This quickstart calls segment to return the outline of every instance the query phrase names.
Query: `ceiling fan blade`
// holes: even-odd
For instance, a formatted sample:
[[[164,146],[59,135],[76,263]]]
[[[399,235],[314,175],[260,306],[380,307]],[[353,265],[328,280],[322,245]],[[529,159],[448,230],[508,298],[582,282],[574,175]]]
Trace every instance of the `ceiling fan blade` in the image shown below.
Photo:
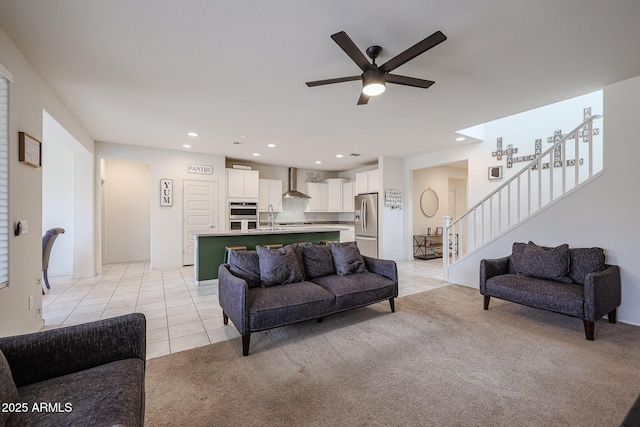
[[[355,44],[349,36],[343,31],[337,33],[332,35],[331,37],[344,51],[358,66],[358,67],[364,71],[370,68],[371,64],[361,51]]]
[[[312,87],[317,86],[329,84],[344,82],[360,80],[362,79],[362,76],[348,76],[350,77],[345,77],[329,79],[309,82],[305,82],[308,87]]]
[[[409,77],[392,74],[386,74],[386,83],[392,83],[409,86],[423,88],[428,88],[436,82],[433,81]]]
[[[436,30],[436,32],[388,61],[379,67],[383,72],[390,72],[409,61],[446,40],[448,38],[441,32]]]
[[[370,97],[362,92],[361,92],[360,96],[358,100],[357,105],[363,105],[367,104]]]

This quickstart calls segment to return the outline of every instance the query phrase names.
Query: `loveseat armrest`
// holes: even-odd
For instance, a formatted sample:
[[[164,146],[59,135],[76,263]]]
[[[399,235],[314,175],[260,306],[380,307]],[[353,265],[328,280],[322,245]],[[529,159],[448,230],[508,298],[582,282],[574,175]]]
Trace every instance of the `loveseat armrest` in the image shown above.
[[[585,320],[595,322],[604,315],[611,312],[619,306],[621,302],[621,283],[620,270],[617,265],[606,265],[605,270],[587,274],[585,278],[584,290],[585,306]]]
[[[365,266],[368,271],[388,278],[392,280],[396,284],[398,284],[398,275],[397,266],[395,261],[369,257],[365,256],[362,256],[365,263]]]
[[[481,294],[485,295],[486,291],[486,281],[493,277],[509,273],[508,272],[509,264],[510,260],[510,256],[496,259],[482,259],[480,263],[480,273],[479,277],[480,283],[480,290]]]
[[[249,290],[247,282],[243,279],[232,274],[227,263],[219,266],[218,279],[218,285],[219,289],[218,293],[219,299],[219,303],[224,313],[233,323],[241,335],[250,334],[248,304],[248,298]]]
[[[18,387],[77,372],[120,360],[137,358],[146,363],[146,318],[141,312],[116,317],[83,324],[22,335],[0,338],[0,347],[10,366],[14,381]]]

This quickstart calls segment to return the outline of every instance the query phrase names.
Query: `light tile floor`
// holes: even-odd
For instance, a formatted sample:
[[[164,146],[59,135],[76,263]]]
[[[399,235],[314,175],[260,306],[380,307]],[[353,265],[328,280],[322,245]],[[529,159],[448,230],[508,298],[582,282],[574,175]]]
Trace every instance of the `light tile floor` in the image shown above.
[[[102,274],[94,277],[78,279],[63,276],[50,278],[51,289],[43,296],[43,317],[45,321],[45,329],[55,328],[107,318],[134,312],[143,312],[147,319],[147,355],[148,359],[238,337],[238,331],[232,326],[223,326],[222,311],[218,303],[217,284],[195,286],[193,267],[150,270],[146,261],[119,264],[104,265]],[[442,259],[398,261],[399,287],[399,297],[433,289],[447,285],[442,279]]]

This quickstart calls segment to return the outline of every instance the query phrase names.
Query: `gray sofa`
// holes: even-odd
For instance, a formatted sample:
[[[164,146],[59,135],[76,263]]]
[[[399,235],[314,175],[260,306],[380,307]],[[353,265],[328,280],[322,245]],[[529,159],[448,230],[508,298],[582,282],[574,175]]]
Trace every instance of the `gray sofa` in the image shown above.
[[[144,422],[145,392],[146,323],[144,314],[137,313],[84,324],[23,335],[0,338],[0,400],[7,411],[0,412],[0,426],[142,426]]]
[[[529,306],[556,312],[583,319],[586,340],[594,340],[594,323],[606,314],[610,323],[616,323],[616,312],[621,300],[621,288],[620,271],[618,266],[605,264],[604,250],[600,248],[568,248],[568,244],[553,248],[537,246],[532,242],[528,243],[513,243],[512,255],[498,259],[483,259],[480,265],[480,292],[484,297],[484,309],[488,310],[490,298],[494,297]]]
[[[395,312],[394,299],[398,294],[398,277],[396,263],[392,261],[361,256],[355,242],[324,245],[307,244],[299,245],[288,245],[278,250],[271,250],[258,246],[255,251],[232,251],[228,263],[219,266],[219,303],[223,310],[223,321],[226,326],[230,318],[242,337],[243,355],[248,356],[251,333],[316,318],[320,322],[324,317],[334,313],[364,306],[386,300],[390,303],[391,311]]]

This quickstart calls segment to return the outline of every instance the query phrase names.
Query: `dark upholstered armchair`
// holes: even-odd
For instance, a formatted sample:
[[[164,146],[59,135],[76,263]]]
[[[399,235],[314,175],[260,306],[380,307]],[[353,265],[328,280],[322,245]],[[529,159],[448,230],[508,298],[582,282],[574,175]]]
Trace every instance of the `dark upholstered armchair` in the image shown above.
[[[50,290],[50,286],[48,280],[48,268],[51,251],[54,243],[59,234],[66,232],[63,228],[52,228],[46,232],[42,239],[42,254],[43,252],[42,265],[43,277],[46,288]]]
[[[94,322],[29,334],[0,338],[0,401],[19,403],[29,410],[0,413],[0,425],[17,426],[93,426],[142,426],[144,421],[146,348],[146,320],[142,313],[134,313]],[[40,402],[58,402],[61,406],[54,411],[32,411],[33,407]]]

